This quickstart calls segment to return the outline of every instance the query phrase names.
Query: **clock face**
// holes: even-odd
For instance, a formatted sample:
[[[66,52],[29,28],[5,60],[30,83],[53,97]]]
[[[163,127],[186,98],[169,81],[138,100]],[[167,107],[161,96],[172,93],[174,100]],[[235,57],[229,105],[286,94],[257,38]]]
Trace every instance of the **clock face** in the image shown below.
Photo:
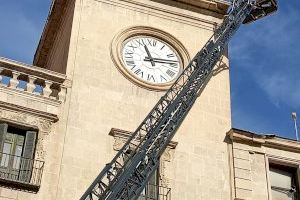
[[[124,41],[122,51],[122,56],[125,68],[133,77],[150,84],[159,85],[171,83],[177,78],[180,73],[182,69],[182,62],[178,54],[171,45],[157,38],[149,36],[135,36],[137,37],[132,37]]]

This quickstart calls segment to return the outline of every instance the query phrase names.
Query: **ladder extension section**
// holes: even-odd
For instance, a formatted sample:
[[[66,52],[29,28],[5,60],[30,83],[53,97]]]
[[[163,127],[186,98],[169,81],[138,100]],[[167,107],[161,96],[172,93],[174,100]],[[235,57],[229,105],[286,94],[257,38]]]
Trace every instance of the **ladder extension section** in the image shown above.
[[[165,149],[194,103],[197,98],[199,91],[203,89],[211,76],[214,67],[220,59],[229,41],[249,14],[255,10],[255,1],[245,0],[237,0],[222,24],[218,27],[213,35],[202,49],[196,55],[171,87],[155,106],[113,159],[110,163],[108,163],[84,194],[80,200],[136,200],[144,188],[148,180],[158,166],[159,158]]]

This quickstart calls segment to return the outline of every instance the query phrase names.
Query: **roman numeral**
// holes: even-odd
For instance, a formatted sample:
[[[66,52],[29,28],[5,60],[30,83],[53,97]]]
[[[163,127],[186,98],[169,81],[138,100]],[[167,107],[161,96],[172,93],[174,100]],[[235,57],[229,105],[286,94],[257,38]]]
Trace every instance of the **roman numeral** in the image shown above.
[[[138,70],[134,71],[135,74],[140,75],[141,75],[141,78],[143,78],[143,71],[140,69],[136,69]]]
[[[155,40],[153,40],[152,46],[156,47],[155,46],[157,45],[157,41]]]
[[[152,79],[152,82],[156,82],[154,77],[155,76],[148,74],[147,79],[147,81],[151,81]]]
[[[132,51],[135,51],[135,48],[138,48],[135,46],[131,43],[131,44],[127,46],[132,48]]]
[[[135,62],[132,60],[127,60],[125,61],[127,65],[131,66],[135,66]]]
[[[130,51],[125,50],[125,58],[129,58],[133,59],[133,52],[128,52]]]
[[[167,55],[168,58],[174,57],[176,56],[172,53]]]
[[[175,63],[170,63],[170,67],[177,68],[177,64]]]
[[[160,50],[164,50],[162,49],[166,46],[164,45],[163,45]]]
[[[160,75],[161,82],[166,81],[168,80],[164,77],[165,76]]]
[[[149,38],[145,38],[147,39],[136,39],[135,42],[140,46],[150,46],[148,45],[155,47],[157,45],[157,41],[153,39]]]
[[[136,39],[135,41],[137,42],[139,46],[145,46],[145,44],[143,40],[144,39]]]
[[[148,44],[151,46],[155,47],[157,43],[157,41],[156,40],[147,38]]]
[[[175,74],[176,73],[168,69],[166,72],[170,77],[173,77]]]
[[[133,54],[135,52],[127,48],[125,50],[125,54]]]

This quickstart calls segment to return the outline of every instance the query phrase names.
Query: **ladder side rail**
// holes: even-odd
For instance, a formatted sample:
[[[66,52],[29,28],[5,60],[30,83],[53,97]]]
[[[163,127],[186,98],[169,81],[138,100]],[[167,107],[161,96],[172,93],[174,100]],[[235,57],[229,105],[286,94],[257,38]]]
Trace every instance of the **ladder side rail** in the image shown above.
[[[123,158],[126,151],[131,144],[132,140],[136,140],[137,136],[141,138],[141,131],[137,131],[130,138],[126,143],[122,149],[116,156],[112,161],[110,166],[108,165],[107,165],[97,178],[82,198],[85,199],[84,196],[89,197],[90,192],[97,186],[95,185],[101,185],[102,179],[105,175],[106,174],[113,174],[112,170],[113,166],[116,166],[116,161],[121,157]],[[154,117],[153,116],[153,112],[155,114],[157,113],[156,108],[158,108],[161,104],[162,112],[160,111],[161,117],[165,108],[169,105],[171,105],[172,102],[175,98],[177,94],[181,91],[182,87],[182,85],[186,84],[189,78],[188,76],[187,76],[186,81],[183,81],[183,84],[178,84],[180,77],[177,79],[176,84],[174,84],[171,88],[157,104],[154,108],[149,114],[145,121],[151,119],[150,121],[153,122],[153,121],[157,122],[159,119],[154,120],[150,118]],[[205,47],[209,45],[212,40],[211,38],[207,43]],[[138,129],[139,130],[146,124],[142,123]],[[171,95],[172,98],[170,98],[169,93],[175,93],[175,96]],[[164,102],[168,102],[169,100],[169,104],[166,106],[162,103]],[[97,193],[102,193],[104,192],[98,189]],[[184,75],[188,75],[190,74],[188,73],[183,73]],[[202,52],[200,50],[201,55],[203,55],[203,49]],[[124,170],[119,170],[118,174]],[[123,168],[124,168],[124,164],[123,166],[119,166]],[[184,71],[187,71],[187,67],[186,70]],[[109,188],[107,187],[108,188],[103,188],[105,189]],[[147,136],[147,131],[146,134]],[[129,157],[128,160],[130,159]]]
[[[204,80],[209,76],[212,71],[213,67],[217,62],[221,56],[221,54],[225,48],[230,39],[234,34],[242,23],[242,22],[247,15],[251,12],[251,10],[247,5],[241,14],[240,12],[240,16],[233,22],[231,27],[229,28],[228,29],[227,33],[222,36],[218,41],[215,46],[219,47],[221,50],[216,53],[212,53],[210,59],[212,59],[212,61],[209,66],[209,67],[206,71],[204,79],[200,79],[200,81],[198,85],[199,86],[194,89],[199,90],[203,84]],[[172,133],[169,135],[165,135],[165,137],[159,137],[163,139],[167,139],[163,142],[163,140],[158,143],[163,143],[163,145],[161,146],[161,144],[152,146],[156,148],[154,148],[152,152],[157,150],[156,146],[157,147],[162,147],[161,149],[158,153],[153,160],[158,159],[164,150],[174,134],[176,129],[180,126],[176,125],[172,131],[168,131],[165,133]],[[183,109],[184,113],[183,113],[181,118],[179,118],[180,123],[183,121],[184,117],[187,113],[196,99],[196,92],[194,91],[190,97],[190,103],[185,105],[187,105],[186,109]],[[137,190],[138,190],[142,191],[143,187],[138,187],[140,188],[134,188],[130,191],[138,194]],[[149,168],[152,172],[147,173],[149,174],[153,173],[154,168],[153,167]],[[148,160],[150,155],[146,155],[146,157]],[[143,166],[142,168],[147,168],[147,166]],[[145,179],[144,184],[148,181]],[[118,198],[122,199],[125,197],[119,197]],[[145,164],[150,163],[144,161]],[[154,162],[155,165],[158,162]],[[129,195],[128,198],[132,198]],[[201,70],[199,74],[203,73],[201,72]],[[147,151],[151,152],[150,150]],[[130,181],[133,182],[135,181]]]

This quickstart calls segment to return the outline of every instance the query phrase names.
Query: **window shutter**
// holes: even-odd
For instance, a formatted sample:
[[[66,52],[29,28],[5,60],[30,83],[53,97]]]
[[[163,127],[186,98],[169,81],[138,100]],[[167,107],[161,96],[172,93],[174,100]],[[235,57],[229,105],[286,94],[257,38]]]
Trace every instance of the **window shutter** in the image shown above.
[[[160,169],[156,169],[155,171],[150,178],[148,184],[148,192],[147,190],[148,194],[147,197],[149,197],[151,199],[158,199],[158,191],[159,187],[158,178],[158,170]]]
[[[3,144],[5,138],[5,134],[7,133],[8,124],[4,123],[0,123],[0,152],[2,152]]]
[[[300,195],[300,166],[298,166],[296,173],[296,182],[295,187],[296,185],[296,198],[294,199],[299,199]]]
[[[24,146],[23,157],[33,159],[34,152],[36,139],[36,132],[34,131],[27,131],[26,133],[25,142]]]
[[[34,161],[32,160],[34,155],[35,146],[37,133],[34,131],[27,131],[26,134],[24,147],[22,159],[21,164],[19,180],[25,182],[30,183],[31,176],[33,172],[34,168]]]
[[[293,173],[288,171],[283,170],[274,168],[270,168],[270,174],[271,188],[273,185],[272,194],[272,200],[292,200],[294,199],[289,190],[291,189],[292,185],[292,183]]]
[[[287,189],[287,190],[291,189],[292,184],[292,180],[293,174],[291,172],[278,169],[274,168],[270,168],[270,174],[271,186],[273,186]]]

